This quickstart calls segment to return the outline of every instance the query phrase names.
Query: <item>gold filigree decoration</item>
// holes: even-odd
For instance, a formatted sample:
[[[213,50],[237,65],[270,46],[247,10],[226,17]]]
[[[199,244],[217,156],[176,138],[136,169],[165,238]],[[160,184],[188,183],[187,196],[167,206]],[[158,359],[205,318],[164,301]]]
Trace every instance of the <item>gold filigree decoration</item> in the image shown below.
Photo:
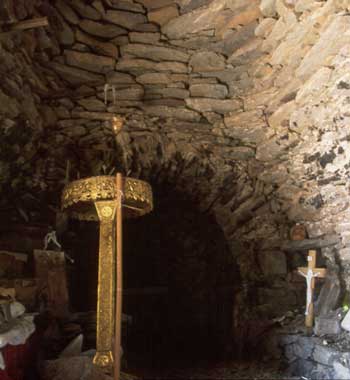
[[[98,201],[94,203],[100,222],[99,255],[97,315],[97,329],[95,362],[101,367],[110,366],[112,362],[109,358],[113,359],[112,353],[113,349],[114,325],[115,293],[115,256],[113,250],[113,232],[116,209],[117,205],[115,201]]]
[[[133,217],[145,214],[153,209],[152,187],[146,182],[136,179],[125,177],[123,185],[123,192],[117,191],[115,177],[109,176],[98,176],[75,181],[69,184],[64,188],[62,196],[62,208],[70,211],[72,216],[82,220],[89,220],[100,221],[99,254],[98,295],[97,310],[97,328],[95,364],[101,367],[110,367],[113,363],[113,350],[115,297],[115,286],[116,282],[114,244],[114,229],[116,208],[120,206],[120,199],[122,195],[123,215]]]
[[[116,198],[115,177],[109,176],[98,176],[79,180],[70,183],[64,188],[62,196],[62,209],[68,209],[73,217],[83,220],[92,220],[97,221],[98,219],[95,208],[93,206],[93,202],[103,200],[111,200]],[[144,215],[153,209],[153,200],[151,187],[147,182],[137,179],[126,177],[124,183],[124,191],[123,208],[126,208],[124,215],[127,217],[132,217]]]
[[[108,368],[112,366],[113,364],[113,356],[112,351],[109,351],[105,353],[96,353],[96,354],[93,360],[93,364],[94,364],[99,367],[104,368]]]

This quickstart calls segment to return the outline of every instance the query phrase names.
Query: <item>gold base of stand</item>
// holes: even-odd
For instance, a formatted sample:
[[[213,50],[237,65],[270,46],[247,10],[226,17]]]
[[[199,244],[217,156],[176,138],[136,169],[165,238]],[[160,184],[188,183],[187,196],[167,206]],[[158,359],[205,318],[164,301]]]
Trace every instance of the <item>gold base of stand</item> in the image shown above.
[[[113,355],[112,351],[109,351],[105,352],[97,352],[94,357],[93,362],[96,366],[103,368],[111,368],[113,365]]]

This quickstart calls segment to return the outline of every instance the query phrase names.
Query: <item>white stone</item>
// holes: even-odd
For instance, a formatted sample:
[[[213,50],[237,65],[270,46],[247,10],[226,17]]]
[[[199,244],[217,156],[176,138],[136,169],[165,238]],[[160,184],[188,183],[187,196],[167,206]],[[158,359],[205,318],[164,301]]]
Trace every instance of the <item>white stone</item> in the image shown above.
[[[276,22],[276,20],[272,18],[266,18],[261,21],[255,30],[255,34],[258,38],[259,37],[265,38],[272,30]]]
[[[332,70],[327,67],[323,67],[317,71],[303,86],[299,91],[296,97],[296,101],[299,106],[306,103],[311,100],[310,97],[314,97],[322,93],[322,91],[326,90],[327,86],[332,74]]]
[[[12,318],[17,318],[25,313],[25,306],[20,303],[16,301],[12,302],[11,301],[10,307],[10,311]]]
[[[263,15],[267,17],[272,17],[276,15],[276,0],[262,0],[260,5],[260,9]]]
[[[341,380],[349,380],[350,378],[350,372],[349,368],[345,367],[345,366],[338,362],[334,362],[333,366],[335,371],[335,378]]]
[[[297,76],[303,79],[309,78],[312,74],[322,66],[331,63],[331,59],[336,55],[343,46],[350,43],[350,16],[338,15],[333,21],[327,29],[321,36],[319,40],[312,48],[302,61],[300,66],[296,72]]]

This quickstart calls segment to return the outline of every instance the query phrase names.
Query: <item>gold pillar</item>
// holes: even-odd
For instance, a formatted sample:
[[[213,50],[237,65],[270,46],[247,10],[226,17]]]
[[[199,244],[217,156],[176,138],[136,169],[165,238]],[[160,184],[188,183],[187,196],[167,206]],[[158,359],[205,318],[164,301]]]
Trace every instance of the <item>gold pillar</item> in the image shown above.
[[[115,294],[117,290],[115,286],[116,276],[116,265],[114,252],[115,234],[114,230],[116,214],[118,191],[116,184],[115,177],[109,176],[99,176],[77,180],[66,185],[62,195],[62,209],[68,211],[72,217],[87,221],[100,221],[100,227],[98,293],[97,318],[97,352],[94,358],[94,364],[101,367],[111,367],[113,363],[113,341],[115,334]],[[145,215],[153,209],[153,199],[151,186],[145,182],[134,178],[124,177],[123,186],[123,218],[131,218]]]
[[[111,367],[113,364],[113,349],[114,327],[115,291],[115,267],[114,242],[114,223],[117,205],[115,201],[98,201],[94,202],[100,223],[99,252],[98,281],[97,325],[97,336],[96,347],[97,351],[93,362],[100,367]]]

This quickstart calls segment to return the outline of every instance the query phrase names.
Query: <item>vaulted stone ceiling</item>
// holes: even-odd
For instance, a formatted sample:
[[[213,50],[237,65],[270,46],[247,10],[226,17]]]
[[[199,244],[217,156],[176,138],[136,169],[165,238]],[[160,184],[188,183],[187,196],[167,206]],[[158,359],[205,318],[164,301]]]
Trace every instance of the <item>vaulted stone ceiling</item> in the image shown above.
[[[284,0],[100,0],[85,2],[80,0],[34,1],[7,1],[1,5],[3,29],[9,28],[7,22],[45,15],[49,17],[51,27],[1,36],[0,67],[3,77],[1,88],[1,186],[20,217],[35,220],[44,198],[56,208],[59,191],[65,179],[66,162],[69,158],[72,177],[99,174],[117,166],[126,173],[159,183],[169,181],[197,201],[202,209],[214,214],[229,240],[242,242],[272,250],[286,235],[287,229],[295,222],[305,222],[310,237],[339,232],[343,238],[338,246],[345,268],[349,257],[347,236],[349,156],[349,79],[350,45],[348,6],[346,1]],[[125,116],[125,128],[116,135],[111,128],[111,119],[116,113]],[[105,83],[116,86],[116,103],[109,92],[108,104],[103,103]],[[34,210],[29,210],[35,202],[39,206]]]

